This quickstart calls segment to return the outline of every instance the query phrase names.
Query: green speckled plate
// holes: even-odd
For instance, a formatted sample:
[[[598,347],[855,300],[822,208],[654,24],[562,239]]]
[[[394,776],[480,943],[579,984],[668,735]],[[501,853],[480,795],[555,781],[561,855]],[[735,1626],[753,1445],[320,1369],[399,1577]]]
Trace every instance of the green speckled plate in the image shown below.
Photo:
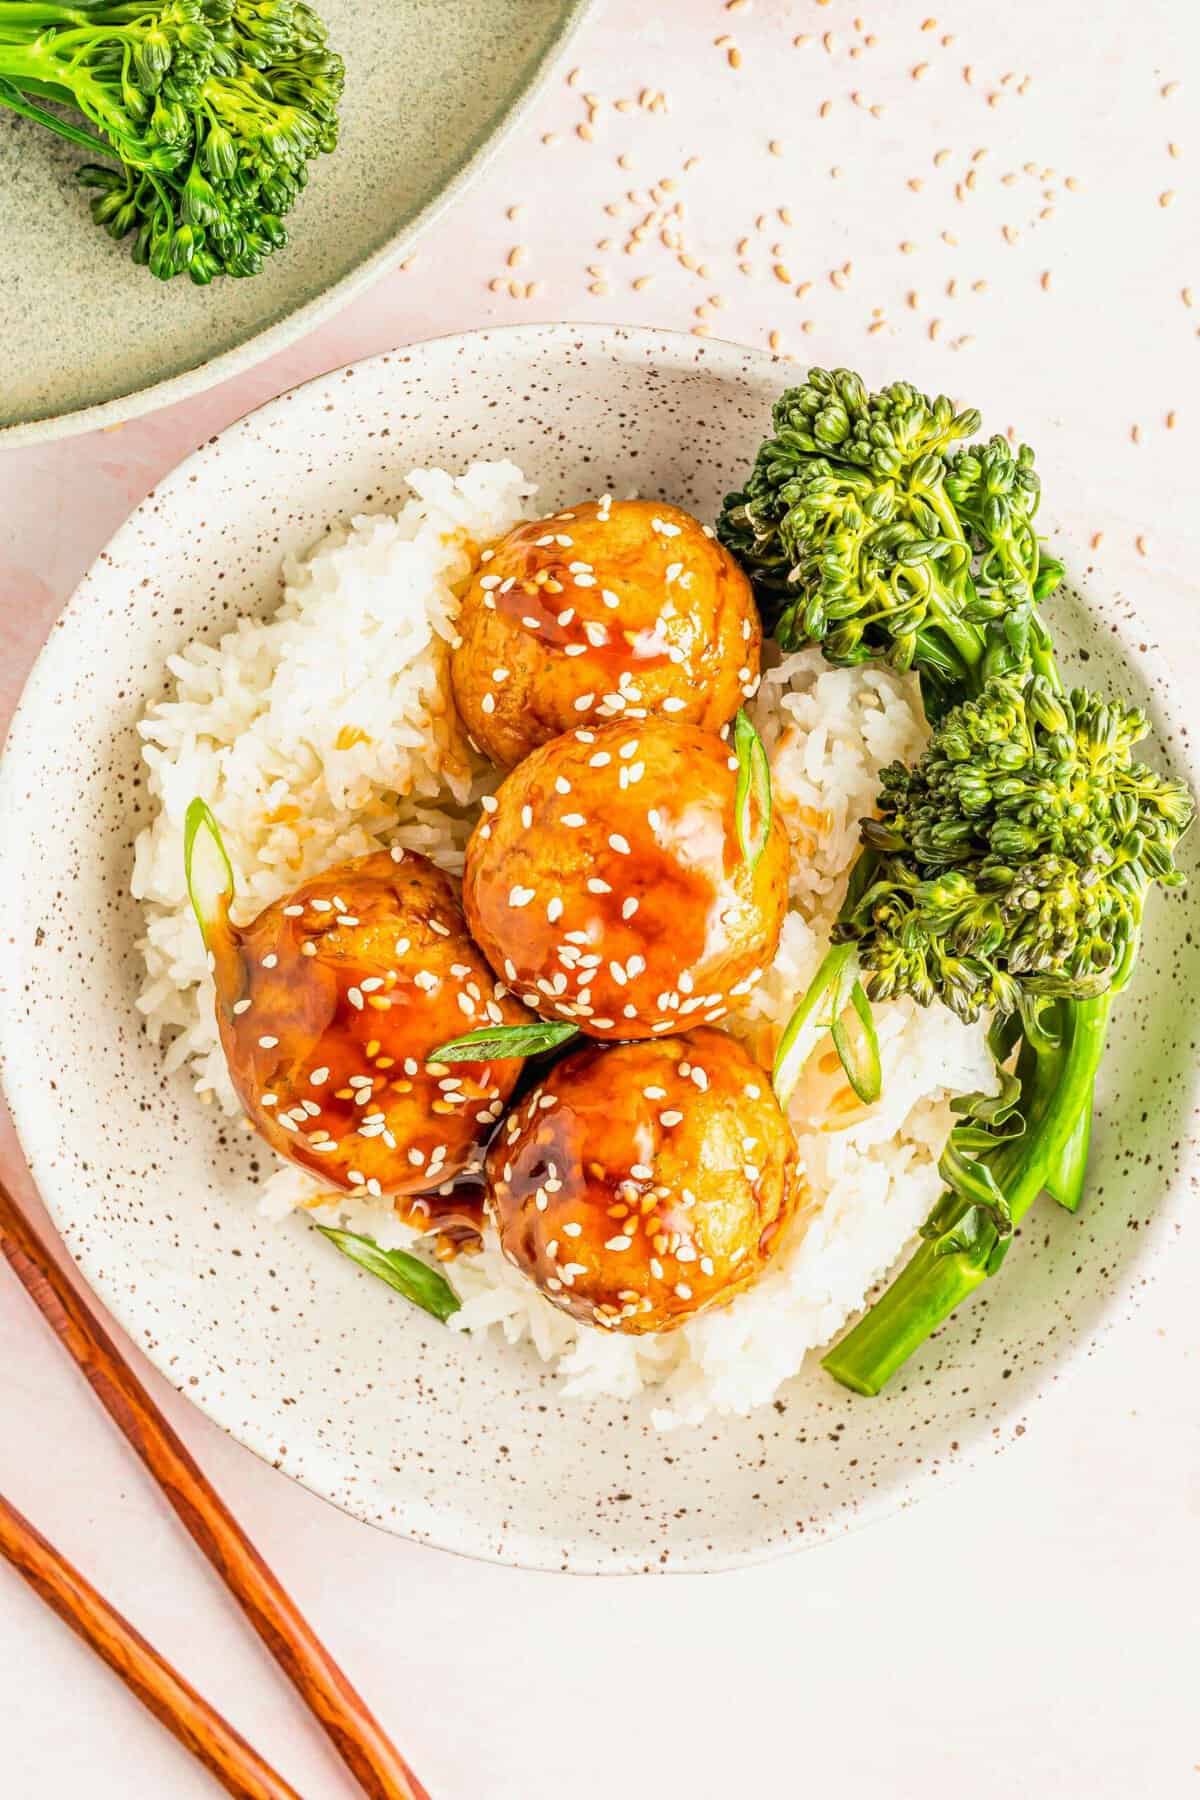
[[[87,156],[43,129],[0,109],[0,442],[7,446],[115,423],[213,384],[294,340],[403,255],[421,227],[457,193],[529,100],[553,56],[587,7],[587,0],[316,0],[348,69],[339,150],[316,165],[310,187],[289,219],[291,241],[255,278],[196,288],[184,278],[159,284],[93,225],[72,172]]]

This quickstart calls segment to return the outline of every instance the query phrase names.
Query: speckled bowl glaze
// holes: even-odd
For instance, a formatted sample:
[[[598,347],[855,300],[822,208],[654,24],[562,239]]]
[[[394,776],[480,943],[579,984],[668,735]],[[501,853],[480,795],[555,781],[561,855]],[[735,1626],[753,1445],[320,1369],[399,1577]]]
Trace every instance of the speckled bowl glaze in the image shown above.
[[[319,0],[331,44],[346,61],[346,85],[337,153],[317,159],[309,186],[287,221],[290,243],[251,280],[219,280],[202,290],[183,277],[160,284],[92,224],[75,173],[88,154],[0,108],[0,266],[21,276],[0,280],[0,341],[6,349],[0,395],[0,446],[108,426],[197,392],[293,342],[406,254],[421,231],[458,195],[525,110],[588,7],[582,0]]]
[[[1044,1388],[1127,1312],[1148,1279],[1152,1251],[1181,1230],[1196,1083],[1198,953],[1187,932],[1187,899],[1155,900],[1143,966],[1120,1007],[1103,1072],[1090,1194],[1080,1218],[1042,1204],[1002,1272],[877,1401],[856,1399],[811,1368],[761,1413],[663,1437],[650,1429],[647,1404],[566,1404],[533,1353],[448,1334],[336,1256],[301,1219],[273,1227],[257,1218],[253,1192],[269,1157],[194,1101],[185,1076],[166,1077],[137,1015],[139,913],[127,891],[133,840],[147,813],[134,721],[163,686],[164,659],[197,633],[212,639],[242,611],[274,604],[282,553],[309,545],[331,516],[395,505],[410,466],[511,455],[539,480],[548,505],[607,489],[668,497],[708,517],[752,451],[788,369],[765,355],[691,337],[560,325],[481,333],[426,344],[336,372],[282,397],[203,446],[138,507],[73,597],[29,682],[0,775],[7,927],[0,952],[5,1080],[24,1146],[60,1230],[85,1276],[171,1382],[261,1456],[362,1519],[423,1541],[520,1565],[580,1571],[712,1570],[820,1541],[921,1496],[933,1483],[1011,1443]],[[1155,756],[1195,783],[1196,769],[1170,685],[1144,649],[1127,603],[1109,590],[1054,602],[1068,666],[1145,704],[1153,719]],[[1078,577],[1086,563],[1069,531],[1056,542]]]

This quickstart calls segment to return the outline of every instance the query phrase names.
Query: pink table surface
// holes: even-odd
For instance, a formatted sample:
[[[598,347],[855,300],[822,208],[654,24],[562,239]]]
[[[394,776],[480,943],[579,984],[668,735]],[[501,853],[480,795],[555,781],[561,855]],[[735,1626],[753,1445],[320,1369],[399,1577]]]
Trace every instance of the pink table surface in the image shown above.
[[[1192,128],[1199,41],[1194,10],[1165,0],[955,7],[933,19],[939,1],[681,0],[660,8],[614,0],[597,11],[522,128],[410,260],[317,332],[236,380],[123,428],[0,455],[0,719],[5,721],[58,609],[130,507],[195,444],[295,381],[396,344],[477,325],[570,317],[696,329],[969,396],[999,430],[1026,421],[1059,488],[1055,515],[1105,576],[1135,584],[1152,633],[1175,633],[1181,680],[1196,679],[1195,562],[1194,485],[1200,434],[1200,269]],[[1038,1414],[1027,1444],[963,1490],[814,1556],[710,1581],[571,1583],[458,1561],[369,1531],[325,1507],[229,1441],[145,1368],[152,1389],[439,1796],[451,1800],[791,1792],[810,1782],[843,1795],[1068,1793],[1194,1795],[1200,1775],[1194,1687],[1200,1478],[1194,1264],[1181,1255],[1134,1326]],[[313,1800],[354,1792],[6,1274],[0,1278],[1,1487],[79,1562]],[[216,1791],[13,1577],[0,1569],[0,1794],[191,1799]],[[36,1211],[9,1128],[2,1127],[0,1167]]]

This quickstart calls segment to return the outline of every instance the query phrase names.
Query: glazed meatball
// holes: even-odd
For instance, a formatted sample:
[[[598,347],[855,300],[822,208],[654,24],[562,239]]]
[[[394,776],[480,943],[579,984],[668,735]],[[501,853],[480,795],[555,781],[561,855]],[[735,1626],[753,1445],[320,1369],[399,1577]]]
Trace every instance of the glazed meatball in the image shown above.
[[[764,1072],[732,1037],[704,1027],[659,1042],[589,1047],[563,1058],[510,1116],[486,1156],[486,1202],[504,1253],[556,1305],[581,1321],[629,1333],[668,1332],[710,1306],[725,1302],[757,1277],[771,1258],[801,1195],[794,1140]]]
[[[429,1050],[476,1027],[527,1020],[524,1010],[505,994],[469,937],[451,883],[434,865],[415,853],[395,850],[337,865],[265,909],[251,924],[207,933],[215,964],[218,1027],[235,1088],[252,1123],[274,1149],[332,1186],[369,1196],[423,1194],[474,1164],[520,1072],[519,1061],[441,1064],[428,1061]]]
[[[663,502],[606,500],[579,504],[547,519],[518,526],[486,556],[463,601],[451,670],[458,709],[476,745],[500,767],[513,767],[539,745],[580,723],[660,714],[718,731],[757,683],[761,633],[749,582],[728,552],[692,516]]]
[[[741,850],[735,823],[736,758],[722,739],[691,726],[650,720],[574,730],[533,752],[504,782],[472,835],[467,854],[463,901],[470,930],[494,968],[527,1004],[543,1015],[569,1020],[594,1037],[634,1040],[719,1020],[753,986],[774,956],[786,907],[788,851],[783,825],[773,820],[763,852],[753,869]]]

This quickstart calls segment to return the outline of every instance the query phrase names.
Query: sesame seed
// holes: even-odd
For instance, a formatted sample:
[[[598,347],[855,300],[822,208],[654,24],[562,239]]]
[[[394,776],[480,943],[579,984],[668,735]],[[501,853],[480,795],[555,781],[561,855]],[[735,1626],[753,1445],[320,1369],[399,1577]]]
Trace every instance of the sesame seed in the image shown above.
[[[244,998],[234,1003],[232,1010],[234,1014],[239,1015],[250,1009],[252,1002],[249,998]]]
[[[283,908],[283,915],[293,917],[302,915],[304,909],[301,905],[293,904]]]
[[[572,812],[567,814],[563,815],[561,822],[565,826],[574,829],[582,827],[586,824],[586,816],[577,812]]]
[[[619,1234],[605,1241],[604,1248],[613,1251],[625,1251],[631,1247],[632,1240],[628,1235]]]
[[[310,1073],[309,1079],[312,1086],[321,1086],[329,1079],[330,1069],[326,1066],[321,1066]]]
[[[609,835],[608,844],[616,852],[623,855],[631,855],[631,848],[627,839],[622,834],[614,833]]]
[[[630,1174],[635,1180],[643,1180],[647,1181],[653,1179],[653,1169],[648,1165],[641,1163],[631,1165]]]
[[[684,1115],[678,1110],[663,1111],[659,1116],[659,1121],[662,1126],[669,1128],[681,1123]]]
[[[265,1049],[270,1049],[278,1046],[279,1041],[278,1037],[270,1035],[264,1035],[259,1038],[258,1042],[259,1046]]]
[[[692,1299],[692,1289],[686,1284],[681,1282],[675,1285],[674,1292],[678,1298],[685,1301]]]

